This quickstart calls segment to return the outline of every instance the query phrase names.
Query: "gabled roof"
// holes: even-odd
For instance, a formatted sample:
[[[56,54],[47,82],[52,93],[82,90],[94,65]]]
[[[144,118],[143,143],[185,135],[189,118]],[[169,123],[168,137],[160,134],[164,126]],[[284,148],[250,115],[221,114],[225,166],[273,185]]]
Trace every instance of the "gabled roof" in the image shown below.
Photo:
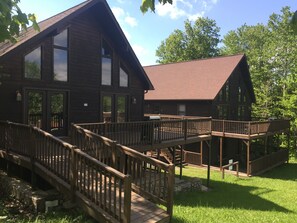
[[[203,59],[184,62],[173,63],[162,65],[146,66],[144,69],[155,87],[155,91],[149,91],[145,96],[145,100],[214,100],[217,95],[228,79],[237,66],[241,65],[245,72],[242,72],[243,78],[248,88],[252,101],[255,101],[255,98],[250,77],[250,75],[245,55],[241,54],[238,55],[219,57],[207,59]]]
[[[139,76],[143,81],[146,89],[152,90],[154,88],[134,52],[131,46],[125,36],[117,21],[107,3],[106,0],[88,0],[80,4],[58,14],[49,18],[38,23],[41,32],[36,31],[31,27],[28,28],[27,31],[23,31],[18,38],[16,43],[12,43],[8,41],[0,43],[0,58],[14,52],[17,48],[22,46],[25,43],[32,41],[36,41],[49,34],[56,31],[58,24],[64,24],[68,21],[84,12],[90,8],[95,7],[105,12],[97,16],[102,16],[106,15],[110,18],[104,18],[103,23],[107,21],[111,21],[111,26],[110,24],[105,28],[109,29],[107,31],[111,36],[117,36],[112,39],[118,41],[116,45],[122,47],[118,50],[125,54],[125,58],[131,63],[133,63],[133,67],[136,71]]]

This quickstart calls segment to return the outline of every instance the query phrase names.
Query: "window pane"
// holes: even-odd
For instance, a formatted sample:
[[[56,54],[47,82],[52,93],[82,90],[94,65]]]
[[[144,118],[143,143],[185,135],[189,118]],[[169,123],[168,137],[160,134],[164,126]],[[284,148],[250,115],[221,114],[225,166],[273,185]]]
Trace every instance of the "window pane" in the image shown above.
[[[37,48],[25,56],[25,78],[40,79],[41,79],[41,47],[39,47]]]
[[[61,81],[67,81],[67,77],[68,69],[67,63],[68,59],[67,52],[66,50],[56,49],[54,49],[54,80]]]
[[[111,122],[112,116],[112,100],[111,96],[103,96],[103,107],[102,105],[103,113],[103,121],[106,122]]]
[[[120,87],[128,87],[128,75],[121,67],[120,70]]]
[[[51,131],[56,131],[63,128],[64,124],[63,118],[64,104],[64,96],[62,93],[59,93],[51,95],[51,107],[50,118],[51,122],[50,123]]]
[[[67,49],[68,45],[68,31],[66,28],[65,30],[54,37],[54,45],[57,46],[66,47]]]
[[[112,55],[111,50],[107,43],[104,41],[102,41],[102,47],[101,52],[102,60],[101,83],[103,85],[111,85],[112,64]]]
[[[42,120],[43,112],[42,105],[43,97],[42,93],[36,92],[29,92],[28,95],[28,124],[31,125],[35,126],[39,128],[42,128]]]
[[[126,120],[126,97],[124,96],[119,96],[117,99],[117,122],[125,122]]]
[[[186,106],[184,104],[180,104],[179,106],[178,104],[178,115],[186,115]]]
[[[111,85],[111,69],[112,65],[111,65],[112,63],[110,58],[106,58],[102,57],[102,79],[101,81],[102,85]]]

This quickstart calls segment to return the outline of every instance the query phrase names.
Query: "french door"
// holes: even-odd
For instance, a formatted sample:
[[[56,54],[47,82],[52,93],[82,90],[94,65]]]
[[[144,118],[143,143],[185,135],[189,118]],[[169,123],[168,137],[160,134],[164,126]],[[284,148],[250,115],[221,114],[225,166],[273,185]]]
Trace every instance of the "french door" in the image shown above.
[[[61,91],[54,91],[33,89],[31,90],[25,90],[25,123],[35,126],[44,130],[56,136],[61,136],[67,134],[67,130],[68,124],[67,120],[68,116],[67,103],[68,99],[67,96],[67,92]]]
[[[101,98],[101,112],[102,110],[101,117],[101,121],[106,122],[124,122],[128,120],[128,105],[127,100],[128,102],[128,96],[126,95],[103,94]]]

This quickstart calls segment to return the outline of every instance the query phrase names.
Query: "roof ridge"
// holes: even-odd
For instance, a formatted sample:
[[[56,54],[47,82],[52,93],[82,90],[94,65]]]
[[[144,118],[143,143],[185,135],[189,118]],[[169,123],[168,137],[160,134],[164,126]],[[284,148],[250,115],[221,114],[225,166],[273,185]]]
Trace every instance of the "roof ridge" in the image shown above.
[[[240,56],[244,56],[246,54],[242,53],[237,53],[239,54],[227,55],[222,55],[214,57],[204,58],[197,59],[185,61],[173,62],[168,63],[164,64],[157,64],[153,65],[143,66],[145,68],[157,66],[171,65],[176,64],[189,63],[194,62],[207,60],[220,59],[230,57]]]

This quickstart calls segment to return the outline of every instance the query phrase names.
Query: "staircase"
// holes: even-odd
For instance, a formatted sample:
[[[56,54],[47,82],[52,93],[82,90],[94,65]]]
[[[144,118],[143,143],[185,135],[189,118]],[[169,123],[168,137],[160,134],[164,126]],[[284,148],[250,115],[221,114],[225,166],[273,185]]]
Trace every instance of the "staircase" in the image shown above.
[[[170,147],[163,149],[160,150],[160,152],[159,156],[157,151],[150,151],[148,155],[154,158],[165,162],[174,164],[175,166],[179,166],[182,164],[183,167],[186,164],[185,161],[183,161],[181,162],[182,157],[181,156],[181,146],[177,146],[174,150],[174,147]],[[174,159],[175,157],[175,161]]]

